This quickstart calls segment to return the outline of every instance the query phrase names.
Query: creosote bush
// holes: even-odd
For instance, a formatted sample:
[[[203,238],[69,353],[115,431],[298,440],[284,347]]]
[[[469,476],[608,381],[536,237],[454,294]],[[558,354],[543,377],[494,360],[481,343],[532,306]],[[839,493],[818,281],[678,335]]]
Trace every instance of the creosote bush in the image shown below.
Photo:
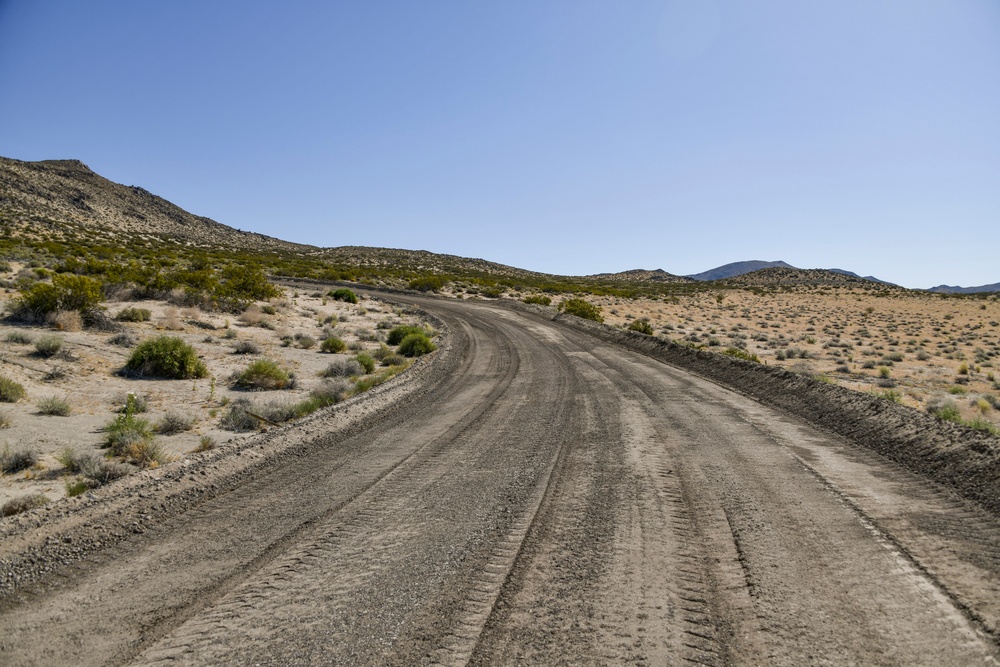
[[[370,355],[366,353],[360,353],[354,358],[361,366],[366,374],[374,372],[376,365],[375,359]]]
[[[353,304],[357,304],[359,300],[357,296],[352,290],[345,288],[339,288],[341,289],[331,290],[327,295],[335,300]]]
[[[398,353],[407,357],[417,357],[435,351],[436,347],[427,335],[423,333],[411,333],[404,338],[400,343],[398,349]]]
[[[165,335],[141,342],[135,349],[125,365],[125,372],[140,376],[152,376],[173,379],[182,379],[201,378],[207,376],[207,369],[204,363],[199,359],[194,349],[180,338]]]
[[[551,298],[547,296],[543,295],[531,295],[523,299],[523,302],[527,304],[532,304],[545,306],[549,306],[551,303]]]
[[[320,347],[321,352],[326,353],[338,353],[342,351],[347,347],[343,340],[334,336],[330,336],[323,340]]]
[[[654,331],[648,320],[643,318],[644,319],[638,319],[632,322],[627,328],[628,330],[648,335],[653,335]]]
[[[560,303],[559,310],[571,315],[594,321],[600,323],[604,322],[600,307],[580,298],[571,298]]]
[[[288,386],[290,382],[290,375],[274,361],[267,359],[260,359],[253,362],[245,369],[236,375],[234,386],[252,391],[275,390],[282,389]]]
[[[422,334],[426,336],[431,335],[424,327],[409,325],[399,325],[391,329],[388,334],[386,341],[389,345],[399,345],[403,339],[412,334]]]
[[[127,307],[118,313],[115,317],[116,321],[127,322],[141,322],[150,321],[152,312],[149,309],[133,307]]]

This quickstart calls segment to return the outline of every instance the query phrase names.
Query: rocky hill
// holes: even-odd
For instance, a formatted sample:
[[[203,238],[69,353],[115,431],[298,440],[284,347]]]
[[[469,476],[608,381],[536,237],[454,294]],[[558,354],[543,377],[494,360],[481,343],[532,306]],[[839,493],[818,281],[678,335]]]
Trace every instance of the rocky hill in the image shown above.
[[[677,276],[669,273],[661,269],[652,270],[638,269],[634,269],[616,273],[605,273],[587,276],[587,278],[604,281],[636,283],[663,283],[692,282],[692,279],[688,277]]]
[[[88,239],[113,242],[121,236],[162,239],[202,247],[219,247],[253,251],[270,250],[301,252],[310,250],[311,246],[292,243],[257,233],[241,231],[204,217],[194,215],[140,187],[117,184],[99,175],[78,160],[54,160],[27,162],[0,157],[0,219],[10,231],[34,237],[65,237],[83,233]]]
[[[807,286],[853,286],[865,288],[887,288],[889,285],[846,274],[824,269],[805,269],[773,267],[758,270],[725,280],[726,284],[744,287]]]
[[[689,278],[700,281],[710,281],[721,280],[734,277],[762,269],[767,268],[796,268],[782,261],[772,261],[750,260],[730,263],[700,273],[687,276]]]

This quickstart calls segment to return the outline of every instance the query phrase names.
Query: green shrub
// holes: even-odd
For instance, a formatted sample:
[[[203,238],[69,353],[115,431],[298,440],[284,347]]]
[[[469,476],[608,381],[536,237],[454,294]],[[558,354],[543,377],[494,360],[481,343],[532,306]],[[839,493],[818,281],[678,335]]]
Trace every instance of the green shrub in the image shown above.
[[[381,365],[387,367],[397,366],[406,363],[406,358],[399,354],[393,353],[382,358]]]
[[[10,516],[41,507],[45,505],[49,502],[48,498],[42,493],[35,493],[33,494],[23,495],[12,499],[5,503],[0,510],[0,515],[5,516]]]
[[[988,420],[981,417],[977,417],[964,423],[965,425],[976,430],[984,431],[994,435],[1000,435],[1000,429],[994,424]]]
[[[235,386],[252,391],[275,390],[282,389],[289,385],[290,375],[274,361],[267,359],[260,359],[253,362],[236,376]]]
[[[952,422],[961,423],[961,415],[958,407],[952,400],[945,400],[943,401],[932,401],[928,406],[928,411],[933,415],[939,419]]]
[[[53,416],[69,416],[72,410],[68,400],[59,398],[55,396],[42,399],[38,403],[39,414]]]
[[[420,334],[429,335],[428,331],[422,327],[410,325],[400,325],[391,329],[388,334],[386,342],[390,345],[399,345],[406,336],[417,333]]]
[[[22,385],[1,375],[0,378],[0,402],[15,403],[24,398],[26,392]]]
[[[150,309],[132,307],[128,307],[119,312],[115,317],[116,321],[131,322],[143,322],[151,320],[151,313]]]
[[[366,353],[360,353],[354,358],[361,366],[366,374],[374,372],[376,365],[375,359],[370,355]]]
[[[653,335],[654,333],[653,328],[647,319],[637,319],[628,326],[628,330],[648,335]]]
[[[345,377],[358,376],[364,374],[365,370],[363,366],[355,359],[346,359],[342,358],[330,363],[321,373],[321,377]],[[374,368],[374,360],[372,363]]]
[[[39,338],[35,343],[34,347],[37,355],[46,358],[56,355],[62,347],[64,341],[60,336],[54,335],[46,335]]]
[[[323,340],[320,347],[321,352],[326,353],[338,353],[344,350],[346,346],[343,340],[334,336],[330,336]]]
[[[445,278],[435,275],[416,278],[410,281],[409,286],[410,289],[426,292],[431,291],[436,292],[443,288],[447,282]]]
[[[193,347],[177,337],[164,335],[141,342],[134,350],[125,365],[126,372],[139,376],[151,376],[175,379],[201,378],[207,376],[207,369],[204,363],[199,359]]]
[[[603,323],[604,319],[601,313],[601,308],[583,299],[577,298],[571,298],[560,303],[559,310],[571,315],[598,322]]]
[[[110,449],[111,453],[117,456],[125,456],[134,445],[153,441],[153,432],[148,420],[136,417],[131,411],[126,411],[104,426],[105,436],[104,447]]]
[[[280,296],[282,292],[270,283],[262,268],[253,264],[235,263],[227,265],[222,271],[220,284],[217,290],[218,296],[228,303],[229,307],[235,310],[244,309],[251,303],[255,301],[261,301]]]
[[[435,351],[436,347],[427,335],[423,333],[411,333],[404,338],[400,343],[398,349],[399,354],[408,357],[417,357]]]
[[[336,290],[332,290],[326,295],[336,300],[353,304],[357,304],[359,300],[356,294],[352,290],[345,288],[341,288]]]
[[[757,355],[735,347],[727,347],[722,353],[728,356],[757,363],[760,363],[760,359]]]
[[[21,332],[12,332],[7,334],[6,339],[7,342],[17,344],[31,344],[33,341],[29,334]]]
[[[197,447],[192,451],[196,453],[207,451],[214,449],[216,446],[214,439],[210,436],[206,435],[202,435],[199,439],[199,443]]]
[[[551,304],[551,300],[548,296],[542,295],[531,295],[523,299],[523,302],[527,304],[533,304],[537,305],[548,306]]]
[[[72,310],[82,312],[95,308],[101,301],[103,294],[103,285],[98,281],[88,277],[69,274],[53,275],[51,283],[38,283],[22,291],[20,296],[14,301],[12,314],[17,318],[32,321],[42,321],[47,316],[61,310]]]
[[[65,485],[66,493],[67,497],[75,497],[87,492],[93,488],[91,484],[87,480],[77,479],[66,480]]]
[[[37,453],[31,449],[24,448],[12,451],[8,445],[6,445],[0,455],[0,472],[7,473],[15,473],[29,468],[37,463],[38,457]]]

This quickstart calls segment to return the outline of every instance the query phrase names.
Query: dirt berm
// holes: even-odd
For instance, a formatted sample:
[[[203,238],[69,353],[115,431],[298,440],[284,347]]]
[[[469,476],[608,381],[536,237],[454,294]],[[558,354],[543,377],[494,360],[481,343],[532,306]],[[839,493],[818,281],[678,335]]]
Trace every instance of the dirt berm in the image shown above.
[[[976,502],[995,515],[1000,515],[1000,439],[987,433],[942,420],[916,410],[878,397],[822,382],[785,370],[689,347],[564,314],[553,314],[553,309],[518,304],[518,308],[541,314],[572,328],[587,332],[598,338],[695,373],[705,378],[741,392],[767,405],[802,418],[812,424],[879,453],[911,470],[950,487],[962,496]]]

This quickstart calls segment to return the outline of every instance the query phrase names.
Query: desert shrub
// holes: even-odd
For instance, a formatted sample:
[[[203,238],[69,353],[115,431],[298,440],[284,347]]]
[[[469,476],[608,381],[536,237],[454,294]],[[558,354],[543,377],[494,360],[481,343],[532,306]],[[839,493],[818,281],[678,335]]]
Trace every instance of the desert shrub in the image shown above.
[[[422,327],[410,325],[400,325],[391,329],[387,336],[386,342],[390,345],[399,345],[406,336],[416,333],[419,334],[430,335],[428,331]]]
[[[969,367],[967,363],[963,362],[959,367],[957,371],[958,375],[969,375]]]
[[[265,273],[260,267],[252,264],[236,263],[226,266],[221,272],[221,280],[216,294],[232,309],[244,308],[254,301],[260,301],[281,296],[281,291],[269,282]]]
[[[741,349],[733,347],[727,347],[722,353],[728,356],[753,362],[760,363],[760,359],[757,355]]]
[[[398,353],[407,357],[417,357],[434,351],[437,349],[435,345],[425,333],[411,333],[404,338],[400,343],[398,349]]]
[[[10,516],[41,507],[47,504],[49,500],[43,493],[35,493],[20,496],[12,499],[5,503],[0,510],[0,515],[5,516]]]
[[[319,374],[323,377],[345,377],[356,376],[364,374],[364,368],[356,359],[338,359],[328,364],[326,368]]]
[[[233,348],[233,354],[244,355],[250,354],[253,355],[260,354],[261,350],[260,346],[253,341],[247,340],[241,340],[236,343]]]
[[[571,298],[560,303],[559,310],[571,315],[598,322],[603,323],[604,319],[601,313],[601,308],[581,298]]]
[[[127,444],[120,455],[126,461],[134,465],[141,467],[154,467],[169,462],[170,458],[158,443],[153,440],[136,440]]]
[[[319,402],[320,407],[337,403],[345,399],[350,393],[352,386],[349,382],[341,378],[327,380],[320,384],[310,392],[310,396]]]
[[[199,443],[193,451],[195,453],[207,451],[214,449],[216,446],[214,439],[210,436],[206,435],[202,435],[199,439]]]
[[[0,454],[0,472],[9,473],[15,473],[29,468],[37,463],[38,459],[38,454],[33,449],[23,448],[15,450],[11,450],[7,444]]]
[[[320,347],[320,351],[324,353],[338,353],[344,350],[346,346],[343,340],[334,336],[330,336],[323,340]]]
[[[331,290],[327,295],[335,300],[353,304],[357,304],[359,300],[356,294],[352,290],[345,288],[341,288],[336,290]]]
[[[126,372],[140,376],[152,376],[176,379],[200,378],[207,376],[207,369],[204,363],[199,359],[193,347],[177,337],[164,335],[141,342],[135,349],[125,365]]]
[[[64,341],[60,336],[54,335],[46,335],[39,338],[35,343],[34,348],[37,355],[43,357],[51,357],[57,354],[61,349]]]
[[[959,408],[954,401],[947,399],[935,398],[928,402],[927,411],[934,416],[941,420],[961,423],[961,416]]]
[[[234,383],[237,387],[253,391],[272,390],[282,389],[288,386],[290,379],[289,374],[275,362],[268,359],[260,359],[253,362],[245,369],[237,375]]]
[[[443,288],[448,281],[440,276],[433,275],[421,277],[414,279],[409,282],[409,289],[426,292],[431,291],[436,292]]]
[[[120,311],[115,317],[116,320],[122,322],[141,322],[150,321],[152,312],[149,309],[133,307],[129,307]]]
[[[11,427],[13,423],[13,419],[7,411],[0,411],[0,429],[5,428]]]
[[[902,403],[902,395],[900,392],[893,389],[886,389],[881,391],[873,390],[869,392],[870,394],[888,401],[896,403]]]
[[[380,362],[382,366],[389,367],[401,365],[406,363],[406,358],[402,355],[393,353],[382,358],[381,362]]]
[[[75,497],[87,492],[93,487],[87,480],[79,479],[73,479],[71,480],[66,480],[65,487],[67,497]]]
[[[990,421],[981,417],[976,417],[963,423],[967,426],[976,430],[984,431],[992,434],[993,435],[1000,435],[1000,429]]]
[[[547,306],[551,304],[551,300],[548,296],[542,295],[531,295],[523,299],[523,302],[527,304],[533,304],[538,305]]]
[[[948,388],[948,393],[955,395],[964,395],[969,391],[965,387],[956,385]]]
[[[654,331],[648,320],[644,319],[637,319],[630,324],[627,328],[628,330],[648,335],[653,335]]]
[[[156,425],[155,430],[162,435],[171,435],[191,430],[193,423],[193,419],[183,415],[173,412],[167,412]]]
[[[6,335],[5,340],[10,343],[19,344],[30,344],[34,341],[28,334],[21,332],[11,332]]]
[[[891,374],[890,368],[886,366],[878,366],[878,373],[881,378],[889,378]]]
[[[15,403],[24,398],[26,392],[22,385],[1,375],[0,378],[0,402]]]
[[[261,312],[268,315],[277,315],[277,310],[274,306],[269,304],[264,304],[266,305],[261,306]]]
[[[226,411],[220,419],[220,427],[226,430],[236,432],[245,432],[257,430],[259,426],[259,420],[249,413],[252,411],[250,402],[246,399],[237,399],[228,405]]]
[[[127,332],[122,332],[110,337],[108,343],[119,347],[130,348],[135,346],[138,340],[131,334]]]
[[[381,343],[378,349],[372,352],[371,355],[376,361],[382,361],[386,357],[395,354],[393,350],[384,343]]]
[[[299,333],[301,334],[296,334],[294,338],[299,348],[306,349],[310,349],[314,347],[317,342],[315,338],[307,334],[303,334]]]
[[[361,366],[366,374],[374,372],[376,365],[375,359],[370,355],[366,353],[360,353],[354,358]]]
[[[75,453],[71,448],[68,448],[55,457],[64,467],[67,473],[81,474],[85,479],[81,481],[87,486],[83,491],[102,485],[130,474],[135,469],[128,465],[90,453],[82,454]]]
[[[115,402],[122,405],[115,411],[119,413],[128,413],[135,414],[144,413],[148,411],[149,396],[145,394],[133,392],[129,392],[122,394],[118,394],[115,398]]]
[[[59,274],[52,276],[52,283],[38,283],[23,290],[12,306],[12,314],[15,318],[33,321],[42,321],[49,315],[61,310],[85,311],[96,308],[103,296],[103,288],[100,282],[89,277],[69,274]]]
[[[69,374],[62,366],[55,366],[47,370],[42,379],[46,382],[51,382],[63,379]]]
[[[131,411],[126,411],[104,426],[105,435],[104,447],[110,449],[111,453],[117,456],[127,457],[130,451],[137,445],[151,442],[153,438],[153,432],[148,420],[136,417]]]
[[[72,410],[69,402],[64,398],[59,398],[55,396],[51,396],[40,400],[37,405],[39,413],[43,415],[54,416],[69,416]]]

